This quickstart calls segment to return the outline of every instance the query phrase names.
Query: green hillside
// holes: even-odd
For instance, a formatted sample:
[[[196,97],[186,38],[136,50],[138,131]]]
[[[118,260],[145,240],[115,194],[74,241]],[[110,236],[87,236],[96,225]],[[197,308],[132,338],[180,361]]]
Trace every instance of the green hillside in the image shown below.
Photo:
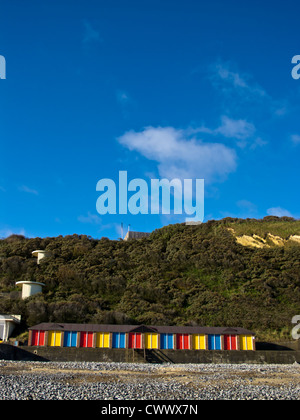
[[[281,339],[290,338],[291,320],[294,315],[300,314],[300,243],[288,238],[300,234],[300,222],[290,218],[268,217],[262,220],[249,219],[245,220],[227,218],[220,221],[210,221],[199,226],[171,225],[155,231],[147,239],[127,241],[112,241],[106,238],[98,240],[80,235],[50,238],[36,238],[28,239],[16,234],[0,241],[0,313],[22,314],[22,328],[25,332],[27,327],[42,322],[123,323],[170,325],[236,326],[248,328],[254,331],[259,339]],[[279,236],[286,241],[282,247],[269,242],[261,249],[237,243],[236,236],[257,235],[263,239],[269,234]],[[14,282],[22,280],[36,280],[46,284],[42,293],[23,301]],[[31,253],[37,249],[46,249],[52,252],[52,257],[37,264]]]

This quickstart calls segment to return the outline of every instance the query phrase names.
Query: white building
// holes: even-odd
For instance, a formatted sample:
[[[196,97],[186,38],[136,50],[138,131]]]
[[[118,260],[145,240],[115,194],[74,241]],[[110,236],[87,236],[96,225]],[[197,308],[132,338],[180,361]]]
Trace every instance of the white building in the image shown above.
[[[15,283],[17,284],[15,285],[22,285],[22,299],[25,299],[34,295],[38,293],[42,292],[42,287],[46,285],[43,283],[32,281],[20,281]]]
[[[14,329],[17,324],[20,324],[21,320],[21,315],[1,315],[0,313],[0,341],[7,341],[8,339],[11,335]]]
[[[45,258],[52,256],[50,255],[52,254],[48,251],[42,250],[36,250],[32,252],[32,255],[36,257],[37,257],[37,264],[39,264],[42,259]]]

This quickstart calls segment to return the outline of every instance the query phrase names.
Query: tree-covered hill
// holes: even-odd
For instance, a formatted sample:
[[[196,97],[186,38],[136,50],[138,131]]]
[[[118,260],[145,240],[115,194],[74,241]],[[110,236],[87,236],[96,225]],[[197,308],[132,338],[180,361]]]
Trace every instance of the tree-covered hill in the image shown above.
[[[171,225],[155,231],[146,239],[127,241],[114,241],[104,238],[98,240],[82,235],[48,238],[25,238],[19,235],[13,235],[0,241],[0,313],[22,314],[22,330],[32,325],[43,322],[116,323],[136,323],[168,325],[239,326],[254,330],[259,339],[271,339],[290,338],[291,320],[294,315],[300,314],[300,242],[288,240],[292,235],[300,235],[300,222],[290,218],[268,217],[262,220],[226,218],[220,221],[210,221],[198,226]],[[42,293],[25,300],[20,300],[20,292],[15,283],[22,280],[34,280],[46,283]],[[260,248],[240,245],[235,238],[242,235],[258,235],[267,245]],[[52,257],[44,260],[38,266],[31,252],[37,249],[51,250]],[[279,236],[286,241],[282,247],[267,241],[268,234]]]

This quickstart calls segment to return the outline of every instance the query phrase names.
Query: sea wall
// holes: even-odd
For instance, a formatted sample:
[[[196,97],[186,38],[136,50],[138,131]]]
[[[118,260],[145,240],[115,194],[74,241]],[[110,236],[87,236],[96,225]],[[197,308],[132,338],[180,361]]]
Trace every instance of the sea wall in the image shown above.
[[[237,364],[245,363],[248,364],[285,364],[300,363],[300,351],[263,350],[253,351],[211,351],[205,350],[201,351],[197,350],[146,350],[120,349],[80,348],[48,347],[29,347],[25,346],[19,347],[13,346],[6,344],[0,344],[0,359],[5,360],[17,360],[24,361],[28,360],[51,361],[59,361],[63,362],[68,361],[106,362],[147,363],[214,363]]]

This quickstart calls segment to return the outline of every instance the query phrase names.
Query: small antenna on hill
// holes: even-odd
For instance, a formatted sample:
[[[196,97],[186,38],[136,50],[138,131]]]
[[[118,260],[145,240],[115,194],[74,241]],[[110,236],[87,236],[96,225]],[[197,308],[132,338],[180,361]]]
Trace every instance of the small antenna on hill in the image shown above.
[[[122,241],[124,239],[123,236],[123,221],[121,224],[121,235]]]

